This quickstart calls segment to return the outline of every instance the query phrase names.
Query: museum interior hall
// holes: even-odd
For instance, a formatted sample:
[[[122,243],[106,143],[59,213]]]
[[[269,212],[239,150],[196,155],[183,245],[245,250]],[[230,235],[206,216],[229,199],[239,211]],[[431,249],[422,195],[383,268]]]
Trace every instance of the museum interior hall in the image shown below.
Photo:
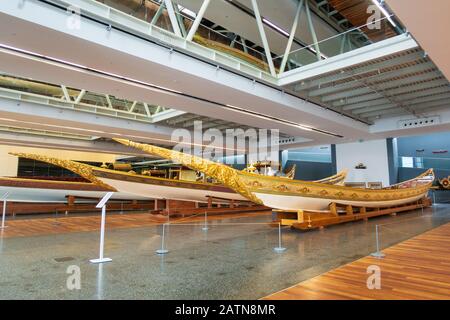
[[[0,0],[0,300],[258,300],[263,304],[280,300],[450,300],[450,36],[450,0]]]

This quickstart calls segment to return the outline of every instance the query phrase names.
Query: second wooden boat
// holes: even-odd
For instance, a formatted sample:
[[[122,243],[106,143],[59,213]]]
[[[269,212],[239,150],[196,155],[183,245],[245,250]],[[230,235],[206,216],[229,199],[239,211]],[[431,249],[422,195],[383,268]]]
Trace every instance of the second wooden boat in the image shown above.
[[[209,198],[213,198],[215,203],[227,203],[231,200],[240,201],[253,201],[231,187],[220,183],[214,183],[180,180],[163,178],[97,167],[73,161],[54,158],[41,155],[18,153],[11,153],[12,155],[44,162],[64,168],[77,174],[102,190],[118,192],[120,194],[127,195],[128,198],[163,199],[202,202],[207,202]],[[342,183],[346,176],[346,170],[337,174],[318,181],[317,183],[324,184],[335,184]],[[265,177],[270,180],[283,181],[294,181],[285,177],[274,177],[253,173],[242,173],[254,177]]]
[[[187,154],[163,148],[122,139],[114,139],[123,144],[166,159],[170,159],[214,178],[249,200],[275,209],[290,210],[327,211],[331,203],[361,207],[379,208],[402,205],[416,201],[426,196],[434,180],[434,173],[432,169],[428,170],[416,178],[396,185],[379,190],[356,188],[312,182],[300,181],[263,176],[235,170],[225,165]]]

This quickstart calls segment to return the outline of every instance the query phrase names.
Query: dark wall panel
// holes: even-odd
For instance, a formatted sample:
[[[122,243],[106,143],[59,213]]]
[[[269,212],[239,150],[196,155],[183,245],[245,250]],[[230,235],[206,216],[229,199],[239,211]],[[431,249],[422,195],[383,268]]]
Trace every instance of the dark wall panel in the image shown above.
[[[450,132],[444,132],[446,133],[431,134],[422,136],[406,137],[398,138],[397,141],[398,155],[408,157],[419,157],[442,158],[449,158],[450,156]],[[432,153],[438,150],[448,150],[449,153]],[[424,152],[419,152],[416,150],[422,151]]]
[[[310,162],[304,161],[296,161],[288,160],[286,164],[285,168],[290,168],[295,162],[296,166],[296,172],[295,179],[299,180],[303,180],[310,181],[322,179],[329,176],[333,175],[333,167],[331,163]]]

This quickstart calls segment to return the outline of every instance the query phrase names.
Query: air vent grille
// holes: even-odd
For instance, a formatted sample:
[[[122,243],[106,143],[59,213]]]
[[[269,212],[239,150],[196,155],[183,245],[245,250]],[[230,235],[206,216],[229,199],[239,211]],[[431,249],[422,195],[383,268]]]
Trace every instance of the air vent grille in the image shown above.
[[[430,126],[435,125],[440,123],[440,118],[439,116],[435,116],[433,117],[419,118],[407,120],[403,120],[398,122],[398,127],[403,129],[419,127]]]

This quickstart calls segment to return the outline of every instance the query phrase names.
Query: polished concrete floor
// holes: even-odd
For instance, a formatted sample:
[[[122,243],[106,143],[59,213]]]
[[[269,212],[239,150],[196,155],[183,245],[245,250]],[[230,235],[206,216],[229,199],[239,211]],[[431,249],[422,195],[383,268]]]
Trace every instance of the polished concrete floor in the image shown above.
[[[435,205],[432,209],[422,210],[391,217],[375,218],[365,222],[352,223],[330,227],[319,231],[301,232],[282,228],[283,246],[288,249],[282,253],[275,253],[272,249],[278,245],[278,230],[264,223],[270,221],[270,216],[230,219],[212,222],[208,231],[202,231],[202,225],[170,225],[166,231],[168,254],[160,256],[154,253],[160,247],[162,226],[107,230],[106,237],[105,256],[112,258],[112,262],[102,265],[89,264],[89,260],[98,256],[99,232],[87,232],[11,238],[0,238],[0,299],[235,299],[257,299],[367,255],[375,250],[375,225],[380,224],[381,247],[387,247],[450,221],[450,205]],[[72,265],[79,266],[81,273],[81,289],[69,290],[66,285],[68,277],[67,268]]]

